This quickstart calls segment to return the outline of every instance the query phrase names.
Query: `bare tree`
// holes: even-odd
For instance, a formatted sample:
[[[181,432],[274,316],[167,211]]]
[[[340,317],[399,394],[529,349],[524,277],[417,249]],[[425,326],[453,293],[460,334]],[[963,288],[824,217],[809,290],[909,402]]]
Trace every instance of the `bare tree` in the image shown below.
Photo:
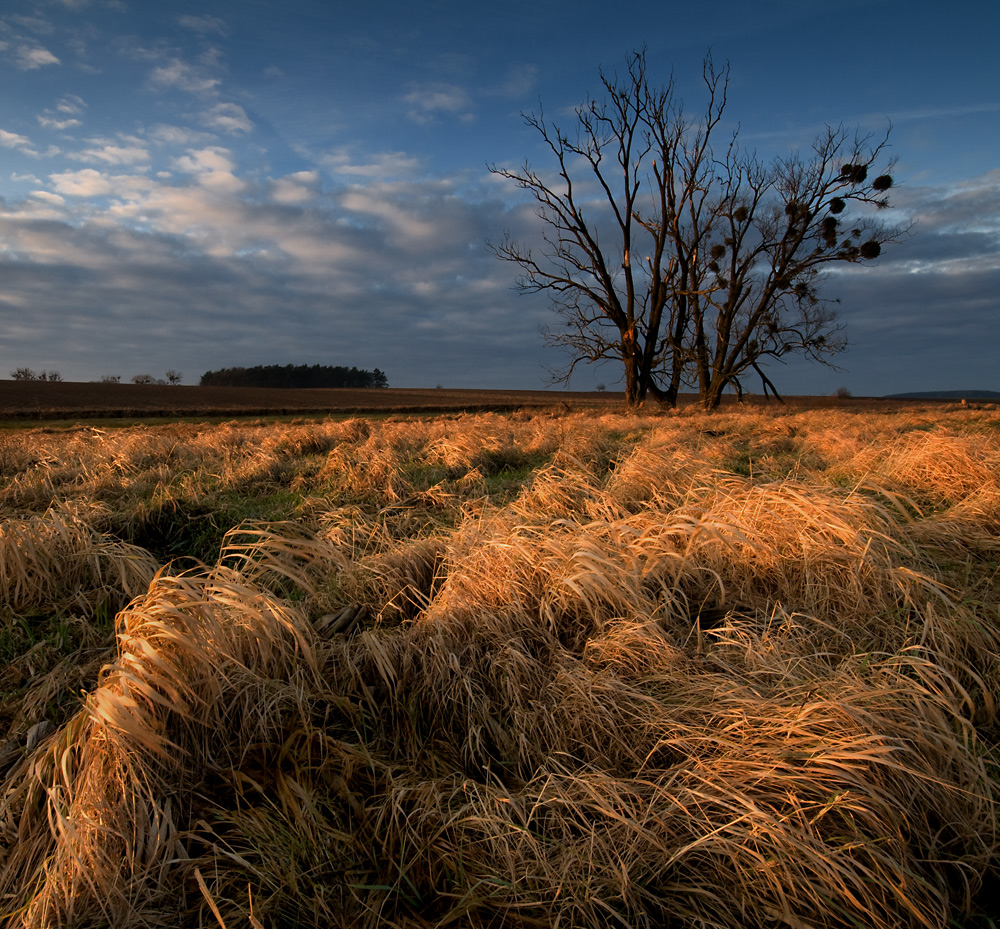
[[[695,385],[706,408],[716,407],[728,385],[742,394],[741,377],[752,370],[777,395],[762,366],[795,351],[824,364],[845,346],[834,307],[818,295],[822,267],[831,263],[872,261],[899,232],[884,226],[872,214],[887,206],[891,175],[872,168],[884,154],[889,133],[879,139],[828,126],[806,158],[796,154],[767,163],[741,148],[734,133],[718,153],[712,144],[726,107],[729,72],[705,60],[703,72],[707,101],[698,118],[687,117],[672,83],[656,88],[647,81],[645,52],[632,53],[625,76],[600,75],[605,95],[578,108],[572,136],[534,113],[524,116],[526,124],[538,132],[554,159],[554,171],[545,175],[525,163],[518,171],[490,165],[490,170],[532,193],[544,225],[543,246],[535,252],[507,234],[492,248],[497,256],[520,266],[519,290],[526,293],[547,292],[564,325],[545,331],[549,343],[569,349],[570,361],[558,378],[567,381],[579,363],[613,359],[623,363],[626,403],[638,406],[649,395],[673,406],[682,387]],[[848,226],[845,222],[849,206],[857,213]]]
[[[26,367],[20,367],[10,373],[13,380],[24,381],[61,382],[63,379],[60,372],[43,370],[37,373],[30,368]]]
[[[179,385],[182,380],[182,376],[181,372],[171,369],[166,371],[166,376],[167,382],[171,385]]]
[[[138,374],[132,376],[130,380],[133,384],[140,385],[150,385],[156,383],[156,379],[150,374]]]

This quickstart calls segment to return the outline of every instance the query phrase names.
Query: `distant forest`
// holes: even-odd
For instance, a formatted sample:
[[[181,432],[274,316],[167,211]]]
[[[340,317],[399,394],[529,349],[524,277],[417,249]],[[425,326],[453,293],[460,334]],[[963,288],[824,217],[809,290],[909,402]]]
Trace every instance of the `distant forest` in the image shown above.
[[[351,367],[315,365],[270,365],[264,366],[224,368],[217,371],[209,371],[202,375],[199,382],[201,386],[218,386],[278,388],[388,388],[387,376],[377,368],[371,371]]]

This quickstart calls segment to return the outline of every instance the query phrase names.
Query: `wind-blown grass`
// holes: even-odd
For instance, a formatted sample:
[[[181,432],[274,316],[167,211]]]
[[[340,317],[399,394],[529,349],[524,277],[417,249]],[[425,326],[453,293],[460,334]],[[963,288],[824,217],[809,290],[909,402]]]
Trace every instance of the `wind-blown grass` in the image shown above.
[[[119,603],[115,649],[74,712],[32,743],[23,711],[0,753],[0,913],[9,925],[435,926],[972,927],[997,876],[998,607],[996,526],[1000,415],[968,410],[922,418],[832,412],[668,417],[492,416],[247,428],[136,430],[171,455],[157,465],[127,429],[88,461],[74,436],[40,440],[50,477],[41,482],[8,446],[0,573],[11,618],[38,609],[91,615],[101,597]],[[286,522],[236,528],[209,565],[156,565],[124,535],[144,499],[183,484],[192,501],[216,487],[286,488],[295,500]],[[107,502],[114,486],[127,513]]]
[[[92,612],[109,600],[120,606],[145,589],[157,568],[147,551],[95,530],[91,524],[94,514],[56,507],[40,515],[16,519],[5,519],[0,526],[0,586],[5,604],[18,613],[37,608],[63,609],[70,605]]]

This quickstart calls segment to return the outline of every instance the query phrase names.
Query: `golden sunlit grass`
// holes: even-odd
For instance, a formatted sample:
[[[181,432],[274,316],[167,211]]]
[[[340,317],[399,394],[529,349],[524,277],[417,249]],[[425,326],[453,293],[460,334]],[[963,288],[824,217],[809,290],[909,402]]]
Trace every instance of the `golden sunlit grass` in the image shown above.
[[[997,881],[998,607],[1000,412],[968,409],[885,413],[781,410],[705,415],[520,414],[295,424],[236,424],[7,434],[0,449],[2,651],[11,669],[0,681],[0,920],[11,926],[394,926],[967,927],[991,925],[986,902]]]

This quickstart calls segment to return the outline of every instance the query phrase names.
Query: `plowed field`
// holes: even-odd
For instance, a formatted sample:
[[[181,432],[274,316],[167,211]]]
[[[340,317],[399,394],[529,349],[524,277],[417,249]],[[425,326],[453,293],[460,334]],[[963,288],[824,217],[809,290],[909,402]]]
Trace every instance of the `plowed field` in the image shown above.
[[[0,381],[0,419],[63,419],[205,415],[214,416],[277,415],[323,413],[494,411],[543,406],[606,407],[620,400],[617,394],[592,392],[425,389],[268,389],[57,382]]]

